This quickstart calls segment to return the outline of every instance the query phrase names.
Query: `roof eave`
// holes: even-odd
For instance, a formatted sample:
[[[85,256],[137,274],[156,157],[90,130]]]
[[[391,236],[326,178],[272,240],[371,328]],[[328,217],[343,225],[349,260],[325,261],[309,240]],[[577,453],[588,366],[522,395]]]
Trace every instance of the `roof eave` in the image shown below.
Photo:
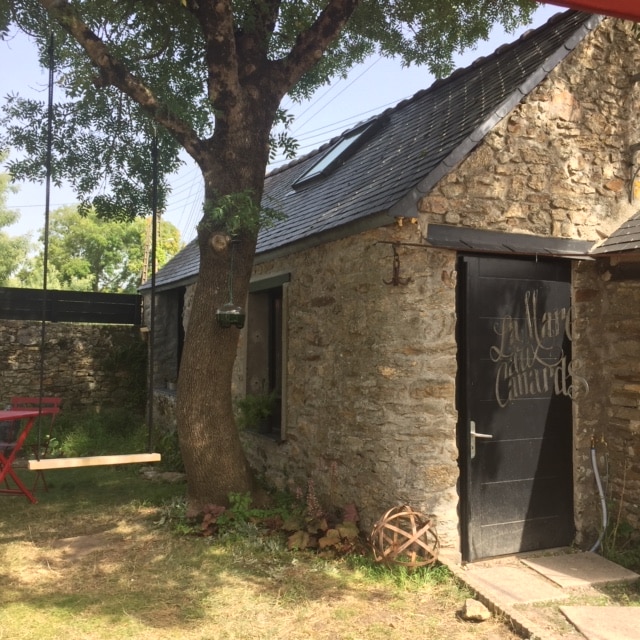
[[[384,211],[362,217],[346,224],[335,227],[323,232],[305,237],[291,243],[257,253],[253,265],[257,265],[286,257],[295,253],[322,245],[326,243],[343,239],[365,231],[371,230],[392,224],[388,211]]]

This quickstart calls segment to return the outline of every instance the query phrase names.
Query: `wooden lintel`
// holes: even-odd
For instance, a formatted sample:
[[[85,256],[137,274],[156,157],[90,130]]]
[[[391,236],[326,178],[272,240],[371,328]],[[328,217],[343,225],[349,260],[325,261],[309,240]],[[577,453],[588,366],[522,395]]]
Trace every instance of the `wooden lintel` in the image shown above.
[[[609,257],[610,263],[612,266],[616,266],[620,264],[631,263],[635,263],[640,262],[640,253],[636,252],[628,252],[624,253],[614,254]]]
[[[69,458],[50,458],[39,460],[28,460],[28,469],[32,471],[38,471],[52,469],[72,468],[92,466],[105,466],[123,464],[148,463],[157,462],[161,461],[161,454],[157,453],[146,453],[142,454],[112,455]]]

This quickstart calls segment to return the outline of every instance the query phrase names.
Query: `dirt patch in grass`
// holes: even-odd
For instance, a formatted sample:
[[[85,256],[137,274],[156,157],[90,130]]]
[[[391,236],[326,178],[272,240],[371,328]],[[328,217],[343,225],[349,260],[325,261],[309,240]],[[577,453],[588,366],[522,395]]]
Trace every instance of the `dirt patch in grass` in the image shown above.
[[[133,475],[118,476],[122,471],[106,470],[91,474],[91,482],[83,487],[79,476],[70,496],[55,488],[42,496],[39,505],[26,505],[16,498],[3,498],[4,519],[0,526],[0,563],[3,585],[3,637],[15,639],[131,639],[148,640],[275,639],[406,640],[410,638],[506,640],[518,637],[496,618],[484,623],[463,622],[458,615],[467,595],[448,577],[405,582],[373,576],[344,560],[322,560],[312,554],[293,554],[271,540],[213,540],[178,535],[171,527],[158,525],[162,501],[178,494],[180,487],[150,489],[151,484]],[[131,483],[135,483],[135,498],[131,498]]]

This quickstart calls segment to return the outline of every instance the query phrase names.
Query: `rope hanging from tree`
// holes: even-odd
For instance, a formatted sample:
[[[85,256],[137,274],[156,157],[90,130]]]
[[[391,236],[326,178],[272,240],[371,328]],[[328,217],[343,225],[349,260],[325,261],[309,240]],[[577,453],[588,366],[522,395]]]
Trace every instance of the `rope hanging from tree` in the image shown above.
[[[43,265],[43,281],[40,344],[39,393],[40,399],[45,396],[44,391],[46,328],[47,295],[48,287],[48,255],[50,216],[50,203],[52,168],[53,118],[54,56],[54,36],[51,32],[48,49],[48,68],[49,72],[48,81],[47,138],[45,167],[46,171],[45,184],[45,211]],[[40,457],[42,434],[42,420],[38,420],[36,456],[38,462]],[[41,415],[42,409],[41,402],[38,407]]]
[[[151,452],[153,420],[152,396],[155,302],[155,274],[158,201],[158,154],[157,135],[155,131],[152,150],[153,162],[152,207],[152,246],[151,257],[152,267],[151,286],[149,364],[149,390],[147,422],[148,426],[147,453],[139,454],[96,456],[73,458],[62,458],[40,459],[42,435],[41,420],[38,420],[36,459],[28,461],[28,470],[41,471],[47,469],[153,462],[161,461],[160,454]],[[52,178],[53,122],[54,102],[53,104],[55,59],[54,52],[54,36],[53,31],[50,36],[48,51],[48,102],[46,156],[44,245],[43,254],[43,282],[40,345],[39,397],[44,398],[46,328],[48,277],[48,261],[51,182]],[[42,403],[38,409],[42,414]]]

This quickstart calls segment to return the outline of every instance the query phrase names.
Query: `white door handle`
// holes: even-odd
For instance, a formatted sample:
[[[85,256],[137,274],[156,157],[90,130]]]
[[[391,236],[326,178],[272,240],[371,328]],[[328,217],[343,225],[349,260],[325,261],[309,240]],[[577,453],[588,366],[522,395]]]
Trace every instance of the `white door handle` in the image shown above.
[[[475,431],[476,427],[475,421],[470,421],[470,458],[474,460],[476,453],[476,438],[490,439],[494,438],[492,434],[479,433]]]
[[[470,435],[476,438],[480,438],[491,439],[493,438],[493,435],[489,434],[479,433],[472,431],[471,430]]]

